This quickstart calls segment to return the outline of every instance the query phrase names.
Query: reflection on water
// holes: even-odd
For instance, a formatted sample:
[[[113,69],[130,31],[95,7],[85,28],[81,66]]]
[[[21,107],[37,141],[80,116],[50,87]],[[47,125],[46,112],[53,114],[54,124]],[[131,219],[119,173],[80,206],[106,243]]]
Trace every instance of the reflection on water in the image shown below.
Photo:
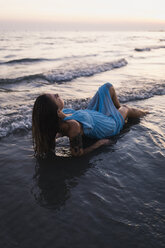
[[[36,162],[34,179],[34,183],[33,187],[31,191],[35,199],[40,206],[51,209],[60,209],[70,197],[71,193],[71,189],[76,186],[77,186],[78,182],[78,178],[85,174],[86,171],[92,166],[94,166],[94,164],[90,162],[90,158],[95,154],[100,153],[98,149],[92,153],[82,157],[78,158],[59,156],[55,156],[51,158],[43,159],[38,159]],[[118,136],[111,138],[111,144],[109,147],[113,148],[113,146],[117,141],[119,139],[124,135],[129,132],[131,126],[139,123],[140,119],[133,119],[135,120],[130,119],[124,128],[122,132]],[[97,140],[92,140],[84,137],[83,143],[85,147],[90,145]],[[101,149],[106,151],[106,147],[102,147]],[[58,146],[58,151],[60,148]]]
[[[78,183],[77,178],[81,177],[91,165],[90,166],[89,160],[89,156],[85,156],[81,158],[75,158],[55,157],[51,159],[39,160],[36,163],[34,179],[34,185],[31,191],[35,198],[35,199],[39,205],[50,209],[58,209],[65,204],[66,200],[70,198],[71,193],[70,192],[71,188],[75,187]]]

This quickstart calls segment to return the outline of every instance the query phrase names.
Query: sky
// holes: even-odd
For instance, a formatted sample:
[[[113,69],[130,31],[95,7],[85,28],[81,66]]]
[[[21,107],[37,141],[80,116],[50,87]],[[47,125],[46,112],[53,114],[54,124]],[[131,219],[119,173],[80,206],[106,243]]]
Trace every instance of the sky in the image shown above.
[[[134,26],[147,27],[156,27],[161,28],[165,27],[165,0],[0,0],[0,21],[1,25],[5,23],[15,23],[19,24],[28,23],[43,23],[47,24],[54,23],[65,26],[74,25],[84,26],[88,27],[90,25],[103,26],[120,27],[124,26],[130,27]]]

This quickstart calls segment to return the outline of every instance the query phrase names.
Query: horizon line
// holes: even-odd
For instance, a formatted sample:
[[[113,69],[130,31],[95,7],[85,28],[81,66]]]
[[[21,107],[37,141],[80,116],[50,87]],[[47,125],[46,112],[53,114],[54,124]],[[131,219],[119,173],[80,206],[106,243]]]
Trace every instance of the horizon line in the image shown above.
[[[51,29],[59,29],[64,30],[81,29],[79,30],[85,29],[89,30],[96,29],[101,30],[99,29],[108,30],[134,30],[134,29],[138,31],[142,30],[155,31],[165,31],[165,21],[153,20],[141,20],[143,19],[137,20],[127,19],[115,20],[117,19],[100,21],[99,20],[93,21],[95,20],[84,20],[86,21],[78,20],[62,20],[64,21],[58,20],[28,20],[22,19],[18,20],[14,19],[0,19],[1,27],[0,29],[11,28],[24,28],[37,29],[35,28],[44,29],[46,28]]]

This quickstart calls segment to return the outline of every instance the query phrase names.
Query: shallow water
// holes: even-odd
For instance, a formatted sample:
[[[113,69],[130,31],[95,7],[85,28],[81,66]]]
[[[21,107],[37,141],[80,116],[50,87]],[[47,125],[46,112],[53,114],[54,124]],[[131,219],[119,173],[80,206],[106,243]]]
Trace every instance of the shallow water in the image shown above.
[[[90,37],[87,33],[42,34],[38,33],[34,34],[29,38],[28,34],[17,33],[1,34],[9,43],[13,42],[14,46],[6,46],[2,43],[3,53],[1,59],[0,104],[0,186],[0,246],[9,248],[18,247],[53,247],[102,247],[121,248],[125,247],[164,248],[165,244],[165,200],[164,196],[165,188],[165,124],[165,103],[164,58],[165,49],[161,48],[153,49],[152,46],[163,45],[164,33],[92,33]],[[59,139],[57,143],[57,157],[39,161],[34,158],[31,137],[31,110],[36,96],[45,91],[49,92],[58,91],[64,96],[66,106],[77,108],[85,108],[89,99],[103,82],[112,82],[116,88],[121,102],[147,109],[151,112],[142,119],[127,124],[121,134],[112,139],[111,145],[99,149],[81,158],[70,158],[68,139]],[[68,81],[59,83],[47,80],[50,76],[54,78],[62,74],[56,69],[65,62],[64,69]],[[118,61],[118,57],[125,60],[129,63],[117,69],[104,70],[106,62]],[[40,74],[46,73],[47,79],[26,76]],[[90,74],[95,69],[96,74],[85,76],[83,70],[88,67]],[[46,58],[50,61],[30,61],[29,58]],[[69,81],[77,69],[78,77],[73,80]],[[30,52],[30,48],[36,44],[39,49]],[[135,47],[145,50],[140,52],[134,51]],[[51,59],[62,58],[56,64]],[[49,73],[48,68],[54,70],[53,74]],[[66,64],[66,56],[71,57]],[[86,62],[83,56],[89,56]],[[52,53],[52,46],[57,47]],[[19,61],[24,58],[29,60]],[[148,47],[152,49],[146,51]],[[18,60],[14,62],[10,60]]]
[[[1,244],[6,247],[88,247],[124,247],[164,247],[165,243],[164,233],[165,229],[165,202],[164,198],[165,184],[164,174],[165,170],[165,140],[164,135],[165,127],[162,121],[165,117],[164,96],[157,96],[142,102],[146,106],[150,106],[151,113],[139,122],[128,123],[121,134],[113,140],[111,145],[102,148],[82,158],[60,157],[43,161],[36,161],[33,156],[31,133],[26,135],[16,134],[2,140],[0,146],[1,154],[0,161],[1,167],[1,224]],[[159,108],[161,115],[157,110],[155,102],[159,102]],[[65,141],[65,148],[67,153],[67,142]],[[137,106],[141,106],[141,102],[137,102]],[[148,124],[152,121],[152,125]]]

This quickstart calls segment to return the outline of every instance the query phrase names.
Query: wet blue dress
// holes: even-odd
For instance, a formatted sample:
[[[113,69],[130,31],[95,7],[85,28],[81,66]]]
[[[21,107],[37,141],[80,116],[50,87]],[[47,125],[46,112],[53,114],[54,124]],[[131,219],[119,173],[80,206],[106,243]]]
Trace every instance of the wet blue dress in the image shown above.
[[[83,110],[78,110],[76,111],[72,109],[63,109],[64,114],[73,114],[70,116],[68,116],[63,119],[66,120],[75,120],[82,124],[84,135],[90,138],[99,139],[108,138],[115,135],[119,134],[120,130],[122,129],[125,122],[123,117],[114,105],[109,92],[109,88],[113,85],[109,83],[106,83],[100,87],[94,96],[89,103],[87,109]]]

